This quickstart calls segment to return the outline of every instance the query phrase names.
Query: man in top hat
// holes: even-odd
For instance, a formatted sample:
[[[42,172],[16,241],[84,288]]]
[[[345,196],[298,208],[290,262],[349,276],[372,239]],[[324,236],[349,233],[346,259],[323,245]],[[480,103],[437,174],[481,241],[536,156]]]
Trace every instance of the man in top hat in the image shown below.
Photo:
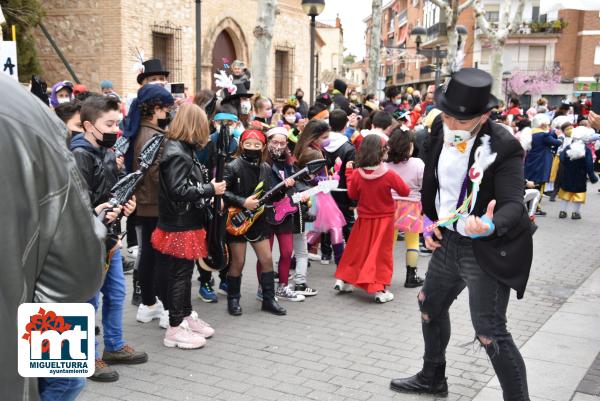
[[[435,94],[436,106],[443,112],[434,121],[425,149],[425,167],[422,191],[423,213],[428,221],[443,223],[437,228],[426,222],[425,242],[428,248],[434,250],[424,285],[418,297],[422,320],[422,326],[425,348],[423,369],[411,378],[391,380],[391,389],[399,392],[446,395],[448,391],[445,369],[446,365],[445,352],[450,336],[450,322],[449,309],[455,298],[468,286],[470,311],[476,338],[485,349],[491,361],[504,393],[504,400],[529,400],[525,364],[506,326],[506,313],[511,288],[516,290],[518,299],[523,297],[529,274],[532,258],[532,227],[524,204],[523,171],[523,150],[519,143],[506,129],[488,120],[491,111],[498,101],[491,93],[492,77],[479,69],[466,68],[456,72],[445,86],[438,89]],[[481,166],[483,157],[491,164],[482,166],[483,176],[478,191],[471,181],[478,178],[467,173],[473,165]],[[449,219],[475,189],[474,205],[457,219]]]
[[[138,84],[142,86],[146,84],[158,84],[164,87],[167,83],[168,75],[169,77],[170,72],[165,69],[162,65],[161,60],[157,59],[150,59],[142,63],[144,69],[138,74],[137,79]]]

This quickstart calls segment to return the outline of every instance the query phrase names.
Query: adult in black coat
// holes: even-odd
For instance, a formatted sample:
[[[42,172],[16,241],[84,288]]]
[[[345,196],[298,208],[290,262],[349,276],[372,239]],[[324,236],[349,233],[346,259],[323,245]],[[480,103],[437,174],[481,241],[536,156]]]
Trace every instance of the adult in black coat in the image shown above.
[[[347,85],[344,81],[340,79],[336,79],[334,82],[333,103],[335,104],[335,108],[344,110],[348,115],[352,114],[356,112],[352,106],[350,102],[346,96]]]
[[[516,289],[518,298],[522,298],[528,278],[532,259],[532,228],[523,199],[523,151],[518,141],[502,127],[489,121],[489,115],[497,100],[491,93],[492,77],[481,70],[468,68],[456,72],[445,86],[436,92],[436,104],[443,112],[432,125],[431,135],[425,148],[425,167],[422,191],[423,214],[433,221],[446,218],[470,194],[472,187],[468,173],[476,158],[478,148],[496,153],[495,160],[485,169],[474,206],[469,212],[469,216],[440,229],[426,229],[426,245],[434,251],[423,288],[418,297],[423,321],[422,329],[425,341],[424,365],[422,371],[410,378],[392,380],[391,390],[413,393],[447,394],[445,350],[450,336],[450,320],[448,311],[455,298],[468,286],[471,317],[477,338],[488,353],[503,390],[505,399],[529,401],[524,362],[506,326],[506,312],[511,288]]]

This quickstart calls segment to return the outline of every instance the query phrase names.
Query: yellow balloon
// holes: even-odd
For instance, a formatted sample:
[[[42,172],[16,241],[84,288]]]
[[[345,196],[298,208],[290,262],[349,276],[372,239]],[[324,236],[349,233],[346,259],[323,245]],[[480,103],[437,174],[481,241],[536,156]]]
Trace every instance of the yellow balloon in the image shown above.
[[[412,94],[414,90],[412,87],[408,87],[407,90],[407,92],[408,94]]]

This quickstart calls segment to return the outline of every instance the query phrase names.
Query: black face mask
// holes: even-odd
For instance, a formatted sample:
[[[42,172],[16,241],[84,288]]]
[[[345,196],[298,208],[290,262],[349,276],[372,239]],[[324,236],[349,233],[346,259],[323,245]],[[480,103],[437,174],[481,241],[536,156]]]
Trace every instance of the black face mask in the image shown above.
[[[96,142],[99,146],[107,148],[112,148],[115,144],[117,140],[117,133],[104,133],[103,135],[103,139],[101,140],[96,139]]]
[[[260,160],[262,154],[262,150],[254,149],[243,149],[242,154],[242,158],[247,161],[253,163],[258,163]]]
[[[98,146],[108,148],[112,148],[115,144],[117,140],[117,133],[102,133],[102,140],[97,139],[96,134],[92,133],[96,142]],[[102,132],[93,124],[92,124],[95,129],[99,132]]]
[[[296,96],[296,97],[300,102],[303,98],[303,96]]]
[[[167,128],[171,121],[171,118],[169,114],[168,113],[165,119],[158,119],[158,123],[157,121],[159,128],[160,128],[164,130]]]

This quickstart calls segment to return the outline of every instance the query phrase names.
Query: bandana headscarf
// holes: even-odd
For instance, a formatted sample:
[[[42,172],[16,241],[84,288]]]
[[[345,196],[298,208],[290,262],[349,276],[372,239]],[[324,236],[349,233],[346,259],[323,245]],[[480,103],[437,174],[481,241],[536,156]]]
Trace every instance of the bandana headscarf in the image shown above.
[[[248,139],[256,139],[263,143],[264,144],[266,144],[266,139],[265,135],[262,131],[253,129],[248,129],[243,132],[240,139],[240,143],[242,143]]]

